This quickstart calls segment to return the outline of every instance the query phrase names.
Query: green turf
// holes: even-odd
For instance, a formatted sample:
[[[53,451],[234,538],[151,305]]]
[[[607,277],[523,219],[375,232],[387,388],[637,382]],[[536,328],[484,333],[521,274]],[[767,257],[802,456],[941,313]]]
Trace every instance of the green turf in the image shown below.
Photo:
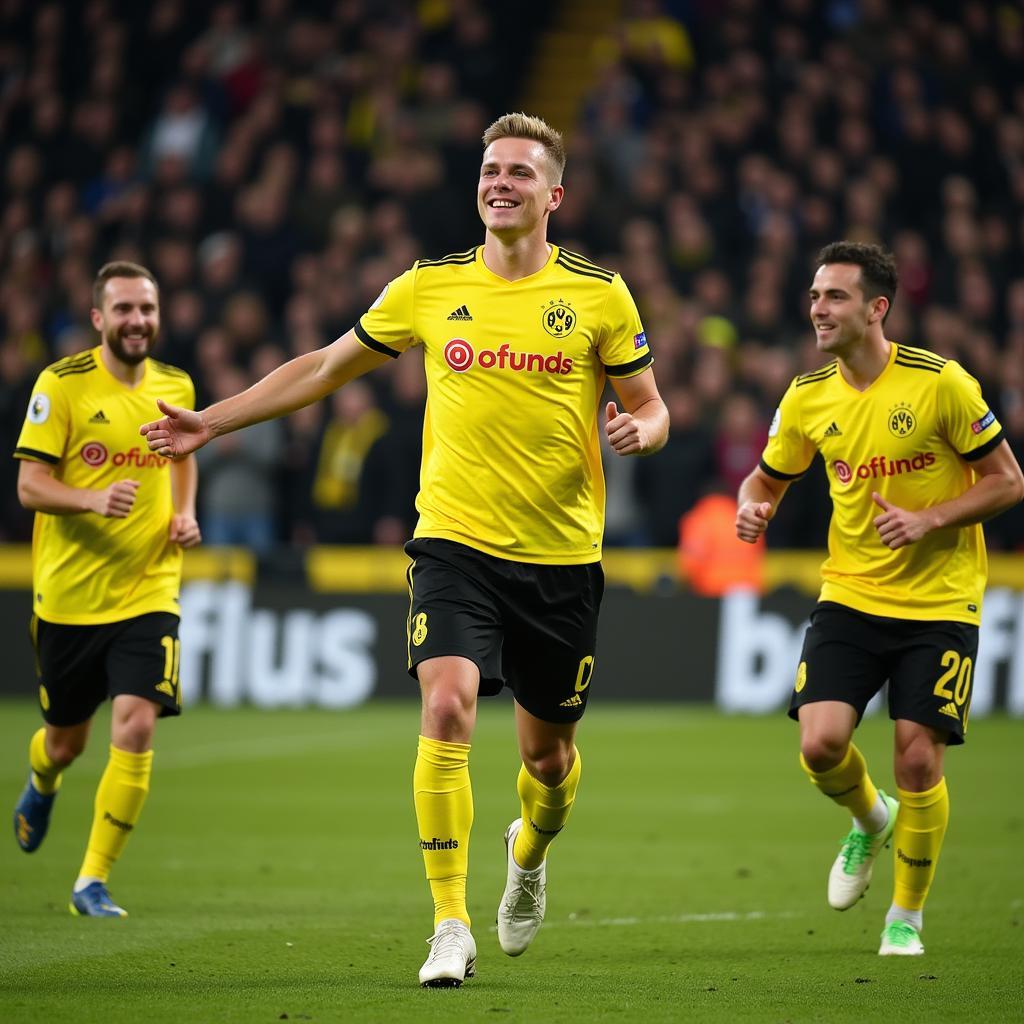
[[[876,949],[892,880],[888,853],[865,900],[844,915],[826,908],[824,878],[847,822],[807,785],[796,763],[796,729],[783,718],[724,718],[705,708],[594,706],[579,735],[585,770],[578,804],[550,859],[548,921],[528,954],[514,961],[501,955],[492,924],[504,877],[502,830],[517,812],[514,784],[518,766],[508,705],[489,703],[482,707],[472,759],[476,805],[469,894],[480,954],[477,977],[460,990],[419,990],[415,975],[426,952],[431,920],[411,804],[411,774],[419,712],[413,704],[376,704],[348,713],[191,710],[180,722],[161,723],[151,799],[110,887],[132,914],[125,922],[77,919],[67,913],[67,895],[81,856],[107,740],[104,712],[86,757],[66,776],[50,835],[38,853],[26,857],[9,837],[0,842],[0,1021],[59,1022],[486,1021],[957,1021],[1020,1021],[1024,999],[1024,808],[1020,796],[1023,724],[1002,719],[974,721],[968,747],[949,754],[952,824],[928,913],[925,958],[878,958]],[[26,744],[38,717],[28,703],[0,702],[0,804],[11,806],[24,781]],[[890,725],[875,719],[864,724],[859,740],[881,785],[890,784]]]

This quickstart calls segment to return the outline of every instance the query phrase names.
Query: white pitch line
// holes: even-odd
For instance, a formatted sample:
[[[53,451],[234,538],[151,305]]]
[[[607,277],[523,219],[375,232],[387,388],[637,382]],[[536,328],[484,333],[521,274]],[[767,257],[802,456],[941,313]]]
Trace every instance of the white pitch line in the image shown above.
[[[245,760],[272,760],[289,754],[336,748],[348,751],[372,745],[375,741],[372,737],[355,735],[339,730],[329,733],[311,735],[307,733],[284,736],[270,736],[253,739],[222,740],[214,744],[193,747],[177,751],[157,751],[158,767],[160,771],[170,768],[187,768]]]
[[[793,911],[771,912],[756,911],[744,912],[723,911],[725,912],[693,913],[684,914],[598,918],[594,919],[573,914],[562,920],[545,920],[544,929],[564,927],[631,927],[655,924],[690,924],[728,922],[747,922],[774,919],[796,918],[803,915]],[[492,925],[489,930],[496,931],[496,926]]]

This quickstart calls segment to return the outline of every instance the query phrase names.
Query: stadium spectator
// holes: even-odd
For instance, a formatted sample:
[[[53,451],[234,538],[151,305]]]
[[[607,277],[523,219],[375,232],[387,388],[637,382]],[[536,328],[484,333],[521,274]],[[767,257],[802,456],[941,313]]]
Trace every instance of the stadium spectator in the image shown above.
[[[500,25],[500,48],[493,14],[482,3],[346,3],[294,10],[278,2],[248,5],[229,0],[204,7],[166,0],[137,15],[108,4],[11,4],[0,12],[4,51],[0,97],[0,295],[27,288],[41,305],[40,333],[50,359],[89,322],[75,264],[89,268],[115,256],[151,264],[183,242],[194,248],[192,284],[204,294],[204,321],[190,343],[221,320],[226,302],[239,290],[256,289],[269,312],[266,336],[290,346],[283,320],[296,293],[315,301],[325,341],[341,334],[400,265],[474,228],[472,207],[445,185],[476,171],[482,126],[541,76],[534,60],[547,15]],[[570,142],[567,195],[552,240],[622,271],[650,328],[663,384],[692,387],[694,325],[704,317],[724,317],[737,332],[732,355],[722,370],[723,393],[752,390],[743,372],[760,352],[781,350],[796,362],[819,358],[803,329],[804,255],[840,234],[884,242],[898,254],[905,296],[891,316],[893,337],[955,357],[976,373],[971,348],[980,343],[987,363],[1006,352],[1012,329],[1004,298],[1024,275],[1024,117],[1019,96],[1020,18],[1004,5],[778,4],[737,0],[710,4],[631,2],[597,54],[602,63],[566,129]],[[202,123],[198,179],[175,157],[152,178],[150,139],[179,83],[191,97],[171,138],[190,151]],[[728,281],[727,302],[706,303],[708,274]],[[621,535],[635,538],[651,512],[634,493],[635,520]],[[229,240],[223,267],[200,246],[206,237]],[[817,529],[791,534],[796,542],[813,544]],[[930,326],[945,318],[947,338],[941,342]],[[638,248],[644,230],[658,241]],[[768,544],[786,535],[779,521]]]
[[[763,561],[765,546],[761,537],[756,544],[743,544],[738,541],[735,528],[737,504],[730,487],[722,480],[714,479],[703,496],[680,518],[678,526],[678,558],[680,578],[693,593],[709,597],[720,597],[736,589],[745,589],[760,593],[764,587]]]
[[[379,407],[372,388],[364,381],[353,381],[330,398],[331,413],[319,446],[319,458],[312,484],[312,500],[316,513],[316,536],[326,543],[346,543],[365,544],[371,541],[376,517],[371,495],[365,484],[365,475],[373,448],[389,429],[389,418]]]
[[[274,420],[255,426],[251,431],[219,437],[197,454],[203,477],[203,485],[200,495],[200,520],[207,542],[216,545],[239,545],[248,547],[258,554],[267,554],[277,539],[275,516],[277,501],[273,471],[279,461],[284,441],[282,426]],[[232,395],[248,386],[253,378],[233,366],[222,366],[211,379],[210,396],[215,401]]]

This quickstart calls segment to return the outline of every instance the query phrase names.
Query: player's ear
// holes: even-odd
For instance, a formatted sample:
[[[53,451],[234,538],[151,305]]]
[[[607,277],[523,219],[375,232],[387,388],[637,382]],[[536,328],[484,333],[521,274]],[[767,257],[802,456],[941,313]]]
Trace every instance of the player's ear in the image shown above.
[[[549,212],[554,212],[560,206],[564,193],[564,188],[561,184],[552,186],[549,199],[547,204]]]
[[[102,331],[102,314],[100,310],[94,307],[90,308],[90,318],[93,328],[98,331]]]
[[[871,300],[871,312],[869,315],[869,321],[873,323],[883,321],[890,307],[890,301],[886,296],[880,295]]]

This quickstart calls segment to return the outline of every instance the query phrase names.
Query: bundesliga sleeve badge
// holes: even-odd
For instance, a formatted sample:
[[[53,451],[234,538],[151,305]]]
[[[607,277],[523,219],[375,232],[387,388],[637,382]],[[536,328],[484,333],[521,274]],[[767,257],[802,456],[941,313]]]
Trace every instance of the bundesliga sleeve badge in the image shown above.
[[[50,398],[45,394],[40,392],[35,394],[30,401],[27,418],[30,423],[37,425],[44,423],[48,418],[51,407]]]

